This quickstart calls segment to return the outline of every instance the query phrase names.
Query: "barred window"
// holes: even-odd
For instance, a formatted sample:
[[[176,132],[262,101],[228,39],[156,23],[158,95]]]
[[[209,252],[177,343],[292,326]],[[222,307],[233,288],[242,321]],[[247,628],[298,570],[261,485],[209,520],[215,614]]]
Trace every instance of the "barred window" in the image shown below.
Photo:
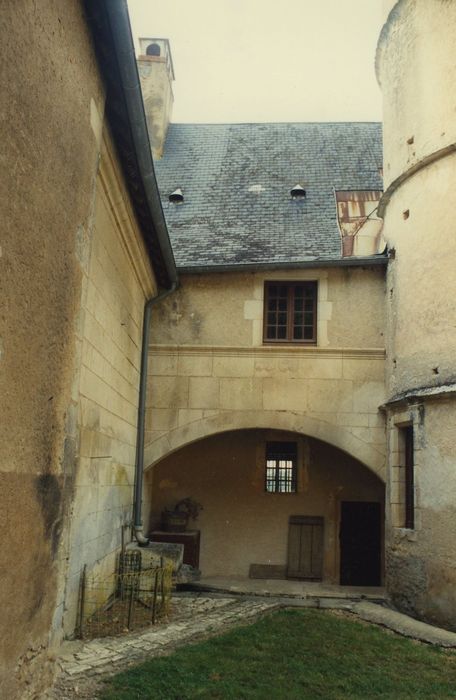
[[[268,442],[266,445],[266,491],[273,493],[295,493],[297,490],[297,443],[287,442]]]
[[[263,337],[264,342],[268,342],[312,344],[316,344],[317,312],[317,282],[265,282],[264,330]]]

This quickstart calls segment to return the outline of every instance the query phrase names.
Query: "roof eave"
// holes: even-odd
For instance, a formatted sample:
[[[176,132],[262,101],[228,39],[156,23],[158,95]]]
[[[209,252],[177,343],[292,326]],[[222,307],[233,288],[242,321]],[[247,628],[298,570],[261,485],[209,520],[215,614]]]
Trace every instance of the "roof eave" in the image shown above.
[[[106,113],[132,203],[159,287],[169,289],[177,282],[177,270],[159,195],[154,169],[130,24],[126,0],[85,0],[86,16],[92,32],[98,63],[107,88]]]
[[[328,259],[321,258],[310,260],[288,262],[240,263],[218,264],[204,265],[178,266],[178,270],[179,274],[205,274],[258,271],[267,270],[287,270],[312,269],[332,267],[361,267],[384,266],[388,265],[388,256],[382,255]]]

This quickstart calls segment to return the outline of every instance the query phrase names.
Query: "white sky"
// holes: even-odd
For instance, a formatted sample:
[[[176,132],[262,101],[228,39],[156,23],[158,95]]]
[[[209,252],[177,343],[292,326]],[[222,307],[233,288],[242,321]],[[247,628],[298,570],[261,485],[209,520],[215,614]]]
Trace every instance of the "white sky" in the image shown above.
[[[381,121],[381,95],[376,81],[374,66],[376,42],[381,28],[381,0],[128,0],[134,39],[144,36],[169,38],[175,71],[173,122],[208,122],[349,121]]]

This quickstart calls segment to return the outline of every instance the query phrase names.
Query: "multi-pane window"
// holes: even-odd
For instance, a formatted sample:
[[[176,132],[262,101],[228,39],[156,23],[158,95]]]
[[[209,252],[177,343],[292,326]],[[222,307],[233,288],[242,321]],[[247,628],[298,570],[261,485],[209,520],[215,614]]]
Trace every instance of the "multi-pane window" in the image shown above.
[[[266,282],[265,289],[264,342],[289,342],[315,344],[316,339],[317,287],[317,282]]]
[[[266,445],[266,491],[274,493],[294,493],[297,489],[297,443],[287,442],[268,442]]]

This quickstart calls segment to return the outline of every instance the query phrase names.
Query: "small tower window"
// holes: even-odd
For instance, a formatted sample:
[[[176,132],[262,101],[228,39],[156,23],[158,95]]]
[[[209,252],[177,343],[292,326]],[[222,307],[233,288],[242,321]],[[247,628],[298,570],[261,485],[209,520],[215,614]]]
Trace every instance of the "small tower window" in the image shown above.
[[[182,190],[179,188],[176,189],[168,196],[169,202],[176,204],[180,204],[184,202],[184,196]]]
[[[161,52],[161,50],[160,46],[156,43],[151,43],[153,44],[148,45],[146,51],[146,55],[153,56],[160,56]]]

